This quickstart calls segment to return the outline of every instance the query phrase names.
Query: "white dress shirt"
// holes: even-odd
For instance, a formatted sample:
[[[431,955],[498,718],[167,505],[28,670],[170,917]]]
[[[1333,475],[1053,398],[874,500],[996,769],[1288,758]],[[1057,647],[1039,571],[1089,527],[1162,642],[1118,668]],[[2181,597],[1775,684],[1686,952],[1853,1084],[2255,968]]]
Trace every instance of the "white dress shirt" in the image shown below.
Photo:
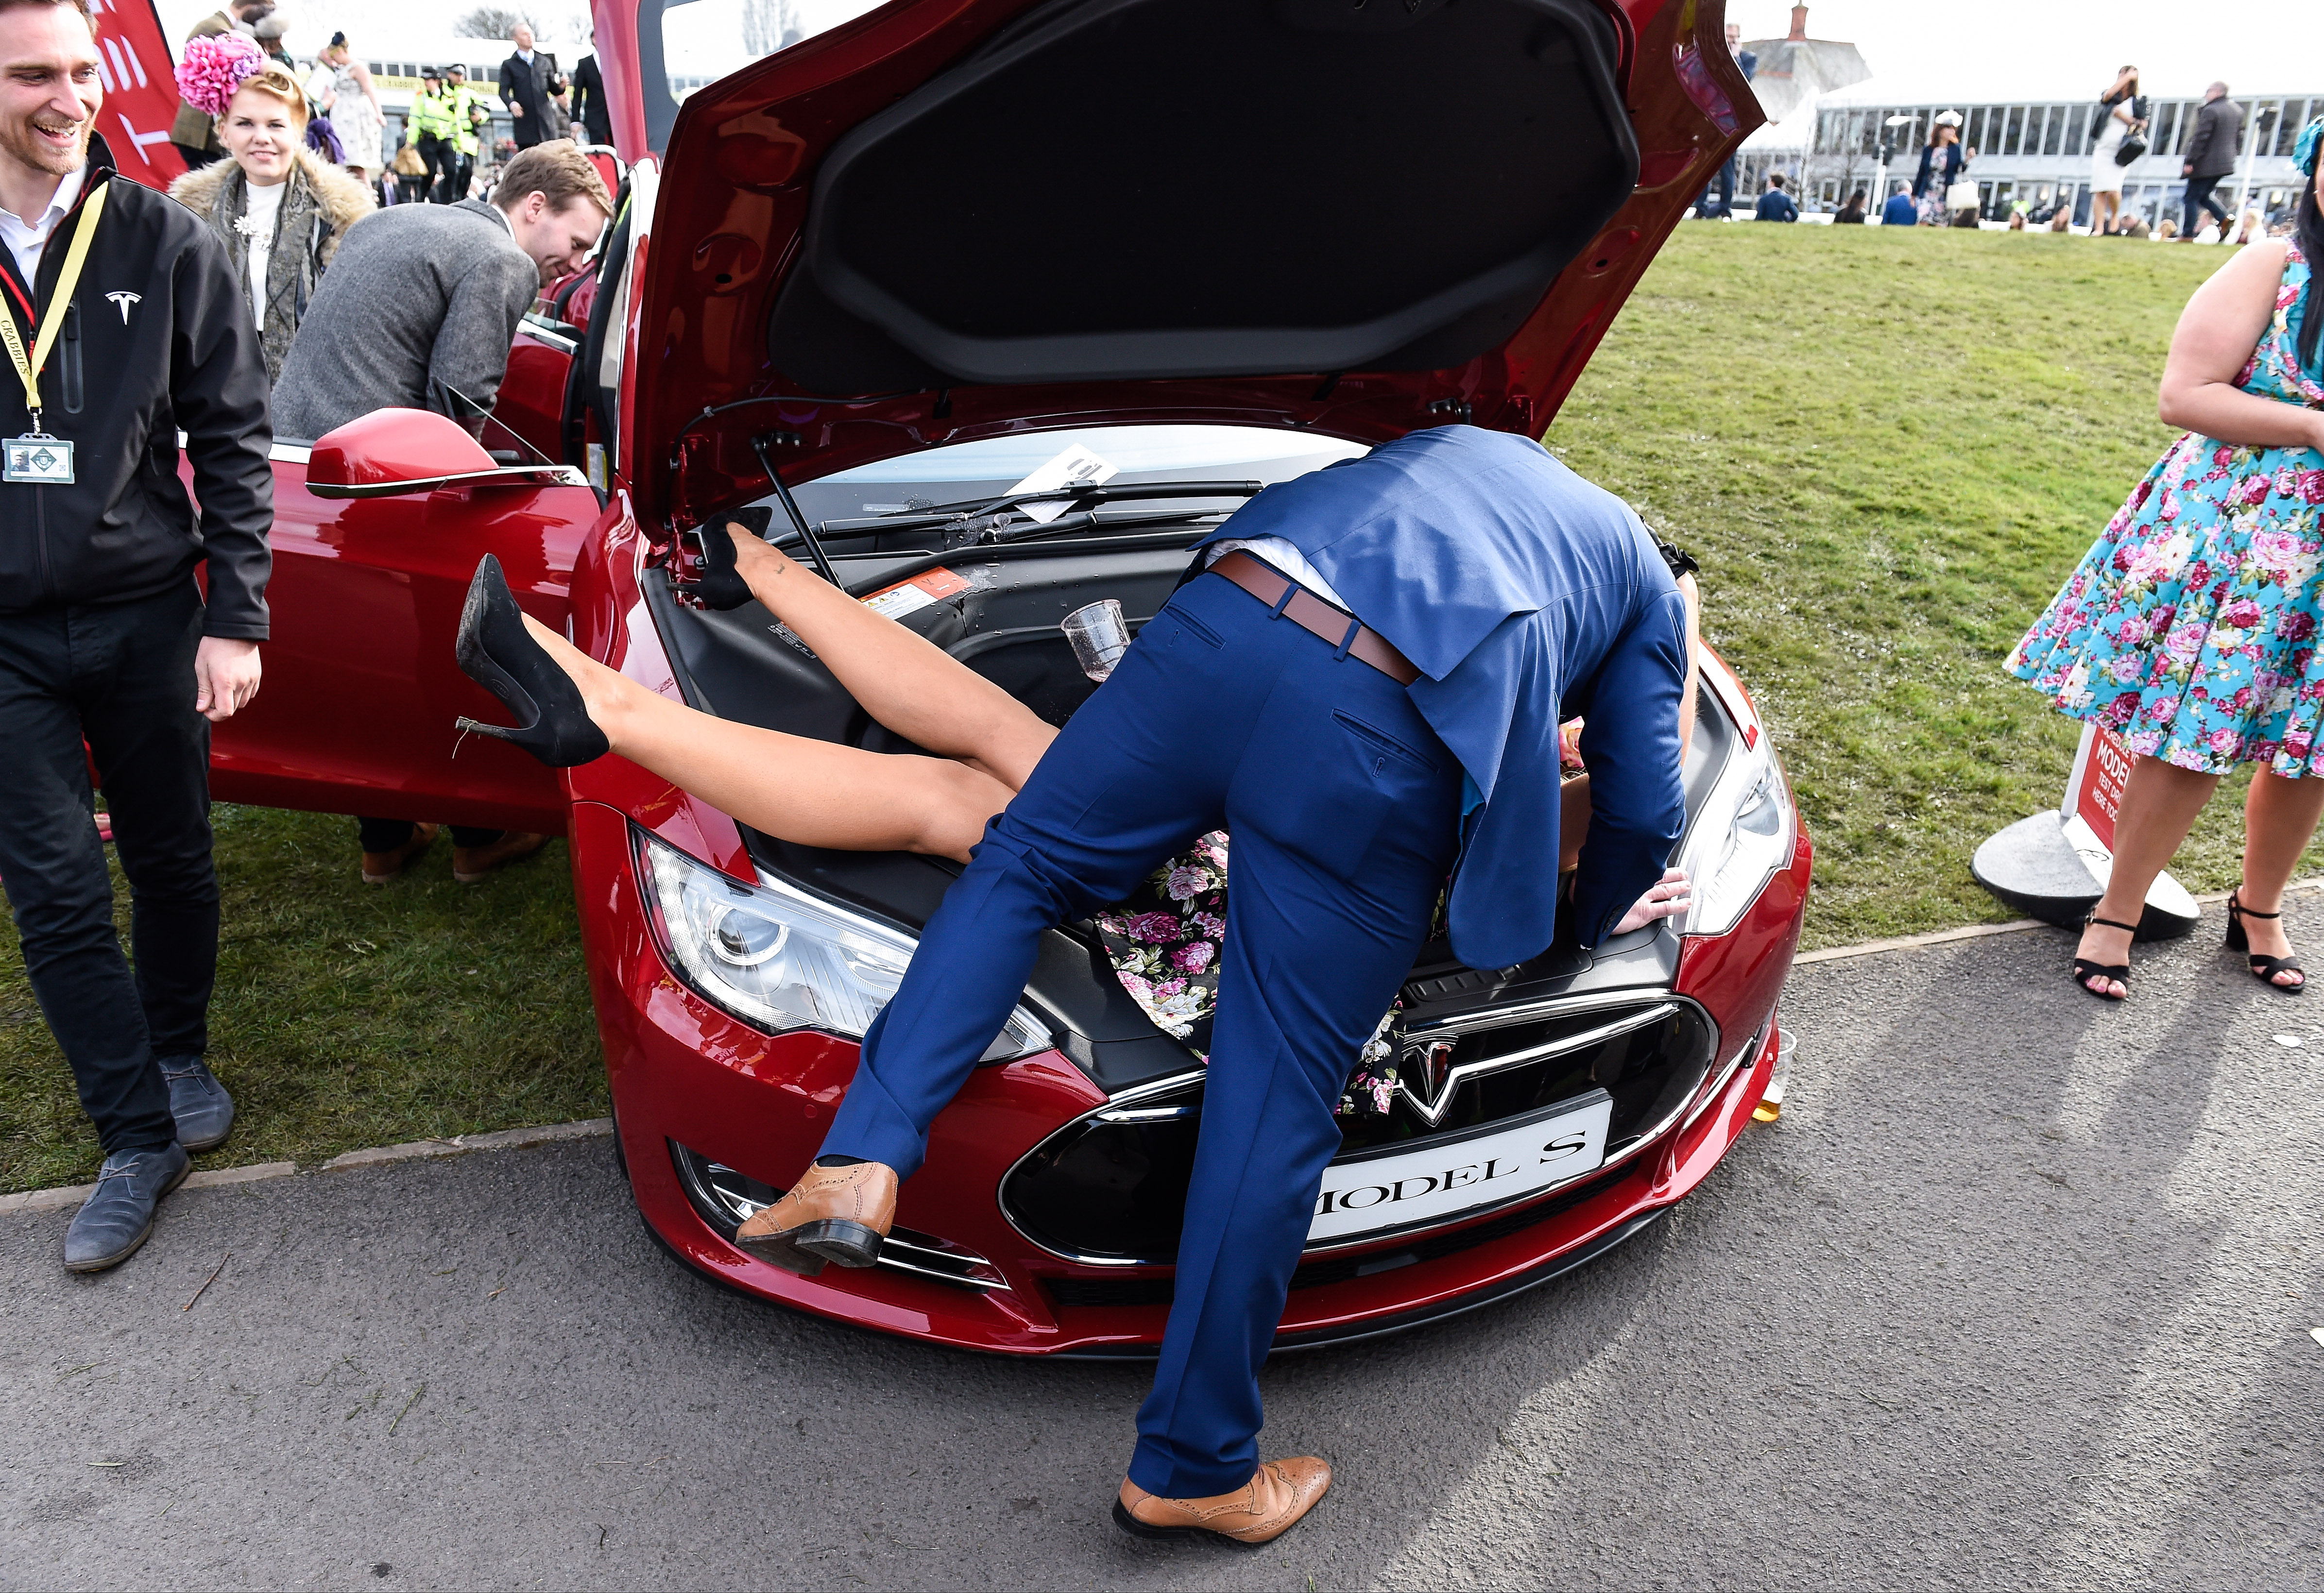
[[[35,222],[29,222],[5,209],[0,209],[0,241],[5,241],[27,287],[33,287],[42,251],[54,228],[78,200],[88,171],[86,161],[78,170],[60,180],[46,210]]]

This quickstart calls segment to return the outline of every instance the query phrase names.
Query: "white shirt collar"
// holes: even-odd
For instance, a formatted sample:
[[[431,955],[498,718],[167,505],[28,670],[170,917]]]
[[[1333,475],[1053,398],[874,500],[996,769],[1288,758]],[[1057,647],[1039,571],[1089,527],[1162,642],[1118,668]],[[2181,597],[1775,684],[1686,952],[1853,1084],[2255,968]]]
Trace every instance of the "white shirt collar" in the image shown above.
[[[534,52],[530,51],[520,50],[515,52],[519,59],[530,66],[534,57]]]
[[[79,168],[60,180],[46,210],[37,218],[13,217],[13,213],[4,212],[44,237],[77,201],[84,184],[88,168],[86,160]]]
[[[63,216],[72,209],[85,185],[89,165],[85,161],[79,169],[65,177],[59,184],[50,203],[40,216],[29,221],[5,210],[0,210],[0,238],[12,253],[24,281],[29,285],[35,278],[44,245]]]

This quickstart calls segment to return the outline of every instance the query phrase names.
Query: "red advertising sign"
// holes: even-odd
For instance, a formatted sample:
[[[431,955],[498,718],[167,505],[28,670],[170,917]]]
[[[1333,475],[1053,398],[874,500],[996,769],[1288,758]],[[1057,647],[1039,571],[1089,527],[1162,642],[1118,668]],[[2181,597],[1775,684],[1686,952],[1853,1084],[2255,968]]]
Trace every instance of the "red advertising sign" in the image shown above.
[[[2113,850],[2116,819],[2134,756],[2117,736],[2101,726],[2086,725],[2062,807],[2068,817],[2079,816],[2109,854]]]
[[[185,163],[169,140],[169,132],[180,105],[173,73],[175,60],[151,0],[92,0],[99,52],[99,71],[105,98],[97,124],[123,175],[158,190],[166,190],[171,181],[186,170]]]

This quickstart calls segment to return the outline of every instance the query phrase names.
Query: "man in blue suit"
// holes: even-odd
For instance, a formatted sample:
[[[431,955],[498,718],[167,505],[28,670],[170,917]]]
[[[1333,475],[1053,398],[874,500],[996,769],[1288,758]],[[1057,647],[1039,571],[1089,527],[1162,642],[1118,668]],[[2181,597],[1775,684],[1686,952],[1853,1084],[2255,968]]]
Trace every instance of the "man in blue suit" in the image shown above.
[[[1918,211],[1912,196],[1909,184],[1898,181],[1895,191],[1884,205],[1881,217],[1883,225],[1911,226],[1918,224]]]
[[[1796,204],[1784,191],[1784,179],[1781,173],[1771,173],[1767,179],[1768,187],[1757,202],[1756,216],[1757,220],[1794,223],[1798,220],[1799,213]]]
[[[1654,541],[1627,505],[1571,473],[1533,440],[1464,426],[1422,431],[1259,494],[1205,541],[1196,568],[1053,744],[932,917],[899,990],[866,1035],[860,1066],[816,1164],[795,1189],[742,1227],[741,1240],[794,1269],[872,1263],[893,1216],[896,1185],[921,1165],[932,1120],[962,1086],[1019,999],[1045,930],[1097,911],[1204,833],[1228,829],[1233,861],[1202,1122],[1161,1358],[1114,1517],[1133,1533],[1267,1542],[1304,1516],[1331,1480],[1320,1459],[1257,1461],[1258,1384],[1327,1166],[1342,1143],[1333,1110],[1358,1054],[1409,971],[1449,873],[1452,949],[1472,967],[1506,968],[1545,951],[1558,927],[1561,719],[1582,713],[1593,811],[1567,906],[1582,944],[1647,925],[1685,906],[1684,880],[1665,866],[1683,824],[1678,723],[1688,657],[1685,604]]]

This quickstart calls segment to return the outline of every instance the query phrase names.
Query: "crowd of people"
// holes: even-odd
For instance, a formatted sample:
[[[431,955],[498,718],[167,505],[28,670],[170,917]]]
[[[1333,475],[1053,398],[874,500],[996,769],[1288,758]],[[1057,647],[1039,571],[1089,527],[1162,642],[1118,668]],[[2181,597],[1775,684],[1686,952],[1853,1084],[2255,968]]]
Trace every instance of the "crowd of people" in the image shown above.
[[[337,31],[303,67],[288,45],[288,25],[271,0],[238,0],[195,24],[186,41],[239,39],[295,86],[306,106],[300,137],[318,161],[342,168],[381,206],[421,202],[451,205],[488,193],[498,168],[519,152],[556,139],[610,148],[612,124],[602,74],[595,54],[586,55],[570,74],[561,71],[553,55],[539,48],[531,27],[520,22],[510,32],[511,52],[491,84],[472,83],[463,63],[423,67],[420,85],[391,147],[388,118],[368,66],[355,57],[346,33]],[[216,115],[188,99],[171,126],[171,140],[191,170],[236,157]],[[496,117],[509,118],[510,137],[494,138]]]
[[[2126,64],[2098,97],[2089,127],[2091,165],[2089,221],[2076,224],[2071,188],[2052,197],[2012,204],[2003,226],[2013,232],[2032,230],[2214,244],[2240,244],[2292,235],[2293,219],[2288,215],[2271,226],[2257,208],[2233,214],[2216,190],[2233,171],[2243,133],[2243,115],[2223,80],[2210,83],[2182,152],[2183,216],[2151,223],[2122,205],[2126,170],[2147,152],[2152,108],[2139,88],[2139,68]],[[1945,109],[1934,117],[1911,180],[1894,180],[1876,215],[1878,225],[1977,227],[1991,220],[1970,170],[1978,152],[1962,143],[1962,113]],[[1797,222],[1803,215],[1788,173],[1768,173],[1751,217],[1759,221]],[[1732,216],[1737,163],[1731,156],[1695,206],[1698,217],[1722,220]],[[1835,226],[1875,221],[1870,190],[1860,187],[1850,191],[1831,219]],[[1742,46],[1739,25],[1727,27],[1727,46],[1748,82],[1756,75],[1757,55]]]

